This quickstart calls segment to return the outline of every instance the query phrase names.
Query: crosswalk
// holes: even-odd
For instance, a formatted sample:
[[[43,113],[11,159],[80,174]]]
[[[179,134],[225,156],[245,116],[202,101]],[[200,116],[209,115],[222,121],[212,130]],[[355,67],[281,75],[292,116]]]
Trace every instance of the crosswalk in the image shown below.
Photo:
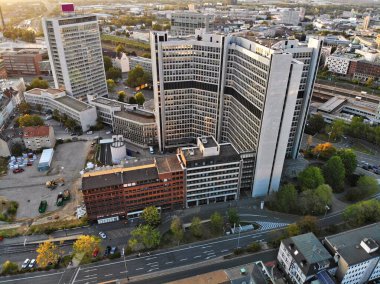
[[[290,224],[288,223],[282,223],[270,222],[256,221],[254,222],[261,226],[260,227],[258,230],[259,231],[265,231],[267,230],[279,228],[288,226]]]

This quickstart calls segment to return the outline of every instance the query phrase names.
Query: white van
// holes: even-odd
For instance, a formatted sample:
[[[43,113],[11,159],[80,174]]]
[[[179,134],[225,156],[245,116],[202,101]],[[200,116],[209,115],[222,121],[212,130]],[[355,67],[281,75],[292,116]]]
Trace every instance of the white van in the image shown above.
[[[149,149],[150,154],[154,154],[154,150],[152,146],[150,146]]]

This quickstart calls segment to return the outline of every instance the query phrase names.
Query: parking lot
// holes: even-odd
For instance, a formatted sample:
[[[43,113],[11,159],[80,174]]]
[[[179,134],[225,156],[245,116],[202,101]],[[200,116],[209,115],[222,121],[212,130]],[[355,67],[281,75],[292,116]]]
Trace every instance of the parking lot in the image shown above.
[[[84,166],[87,154],[90,148],[91,142],[75,142],[62,144],[57,146],[53,158],[51,168],[46,172],[39,172],[37,169],[38,162],[40,154],[32,166],[26,167],[24,172],[16,174],[9,170],[6,176],[0,178],[0,195],[6,197],[7,199],[16,201],[20,204],[17,213],[17,218],[27,218],[39,216],[38,208],[41,200],[46,200],[48,204],[47,212],[56,210],[58,208],[55,204],[58,193],[63,190],[71,188],[72,181],[80,177],[80,171]],[[65,180],[65,185],[52,190],[46,188],[45,183],[50,180],[58,178],[62,176]]]

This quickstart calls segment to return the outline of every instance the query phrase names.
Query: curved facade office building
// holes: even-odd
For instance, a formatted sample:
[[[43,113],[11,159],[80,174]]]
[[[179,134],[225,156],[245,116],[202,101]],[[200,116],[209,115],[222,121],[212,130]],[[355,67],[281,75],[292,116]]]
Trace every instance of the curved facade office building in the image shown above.
[[[227,35],[206,33],[202,30],[196,30],[194,38],[182,40],[169,40],[166,32],[151,32],[152,67],[159,147],[163,150],[195,144],[197,137],[212,136],[220,143],[232,143],[243,159],[243,173],[241,181],[241,189],[251,190],[251,196],[263,196],[274,190],[278,189],[285,157],[296,157],[298,152],[316,73],[321,45],[320,40],[310,39],[308,44],[302,44],[295,40],[276,40],[276,42],[259,42],[244,35]]]

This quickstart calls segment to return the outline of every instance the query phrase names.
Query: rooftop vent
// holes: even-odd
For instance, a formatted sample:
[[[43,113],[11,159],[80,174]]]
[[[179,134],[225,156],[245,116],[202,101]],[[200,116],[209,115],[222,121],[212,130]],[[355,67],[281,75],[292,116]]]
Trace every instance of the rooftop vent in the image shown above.
[[[201,138],[201,140],[203,144],[207,144],[208,140],[207,142],[207,138]]]
[[[379,248],[379,246],[376,241],[370,238],[365,238],[361,241],[360,246],[368,253],[372,253],[378,250]]]

